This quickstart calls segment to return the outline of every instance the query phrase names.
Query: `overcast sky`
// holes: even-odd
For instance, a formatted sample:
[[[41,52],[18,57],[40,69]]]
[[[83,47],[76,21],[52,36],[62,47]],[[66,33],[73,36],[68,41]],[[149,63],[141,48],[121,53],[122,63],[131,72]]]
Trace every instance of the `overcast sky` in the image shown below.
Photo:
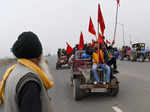
[[[114,0],[0,0],[0,46],[1,44],[0,51],[0,57],[11,56],[10,49],[20,33],[24,31],[32,31],[36,33],[39,37],[42,42],[44,49],[45,54],[49,52],[52,53],[56,53],[57,48],[61,48],[66,47],[66,41],[70,43],[73,47],[79,40],[80,32],[82,31],[84,36],[85,42],[90,42],[94,38],[88,31],[89,18],[92,17],[96,30],[97,28],[97,6],[100,2],[106,26],[105,35],[107,39],[111,40],[113,39],[114,25],[115,21],[116,1]],[[149,28],[150,29],[150,0],[119,0],[121,1],[120,5],[119,10],[118,22],[125,25],[125,37],[126,43],[129,43],[130,37],[132,37],[132,40],[140,42],[141,41],[146,42],[148,45],[150,40],[149,38],[150,34]],[[119,24],[118,26],[116,40],[116,45],[122,45],[123,42],[122,37],[122,28]]]

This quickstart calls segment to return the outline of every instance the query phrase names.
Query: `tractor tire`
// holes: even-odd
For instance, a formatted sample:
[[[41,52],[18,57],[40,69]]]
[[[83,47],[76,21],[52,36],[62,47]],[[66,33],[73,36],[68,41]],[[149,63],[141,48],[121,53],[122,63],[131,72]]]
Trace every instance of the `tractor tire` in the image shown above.
[[[144,62],[145,60],[145,59],[144,55],[140,55],[140,62]]]
[[[56,70],[59,70],[61,67],[61,65],[57,64],[56,65]]]
[[[73,79],[73,98],[77,101],[81,100],[82,96],[81,92],[82,92],[80,88],[80,80],[78,79]]]
[[[56,70],[60,69],[59,68],[58,64],[56,64]]]
[[[125,59],[122,57],[119,59],[122,61]]]
[[[116,77],[113,77],[111,81],[111,85],[112,83],[115,84],[116,87],[114,88],[110,88],[109,93],[108,92],[109,96],[110,96],[114,97],[118,95],[119,91],[119,83]]]

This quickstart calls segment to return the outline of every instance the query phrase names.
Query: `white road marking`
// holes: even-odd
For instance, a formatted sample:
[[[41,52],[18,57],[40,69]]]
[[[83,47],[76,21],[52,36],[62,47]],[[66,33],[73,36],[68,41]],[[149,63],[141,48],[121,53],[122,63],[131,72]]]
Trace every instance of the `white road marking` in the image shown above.
[[[113,106],[112,109],[116,112],[123,112],[119,107],[115,106]]]

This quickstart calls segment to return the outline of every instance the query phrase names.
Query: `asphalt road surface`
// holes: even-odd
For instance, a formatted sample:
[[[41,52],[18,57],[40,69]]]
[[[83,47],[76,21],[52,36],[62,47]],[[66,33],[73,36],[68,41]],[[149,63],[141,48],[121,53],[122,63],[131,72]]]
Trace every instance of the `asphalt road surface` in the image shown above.
[[[74,101],[72,93],[72,89],[70,81],[70,77],[71,73],[69,69],[59,70],[55,70],[56,57],[54,56],[48,58],[50,70],[54,78],[55,84],[55,85],[49,92],[50,97],[51,96],[52,100],[52,104],[54,111],[55,112],[150,112],[150,62],[146,62],[142,63],[138,62],[118,61],[118,65],[120,73],[118,76],[120,83],[120,91],[117,97],[112,97],[104,95],[95,94],[86,96],[83,100],[79,101]],[[0,68],[1,77],[5,70],[8,66],[5,66]],[[3,112],[3,106],[0,106],[0,112]]]

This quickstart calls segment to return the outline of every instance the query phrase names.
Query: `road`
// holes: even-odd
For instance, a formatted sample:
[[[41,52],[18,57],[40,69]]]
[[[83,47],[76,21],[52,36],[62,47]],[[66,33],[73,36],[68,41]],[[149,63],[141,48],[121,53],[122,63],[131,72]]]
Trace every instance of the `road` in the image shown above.
[[[138,62],[118,61],[118,63],[120,74],[118,74],[118,76],[120,83],[120,91],[117,97],[113,97],[102,95],[95,94],[87,96],[83,100],[79,101],[78,102],[74,101],[72,94],[72,88],[70,85],[70,70],[67,69],[63,70],[55,70],[56,57],[53,56],[48,58],[50,70],[54,78],[55,84],[55,85],[49,92],[49,94],[52,98],[52,103],[54,110],[54,112],[149,112],[150,110],[150,62],[146,62],[142,63]],[[6,68],[6,66],[0,68],[0,73],[2,74],[8,66]],[[0,106],[0,112],[3,112],[3,106]]]

